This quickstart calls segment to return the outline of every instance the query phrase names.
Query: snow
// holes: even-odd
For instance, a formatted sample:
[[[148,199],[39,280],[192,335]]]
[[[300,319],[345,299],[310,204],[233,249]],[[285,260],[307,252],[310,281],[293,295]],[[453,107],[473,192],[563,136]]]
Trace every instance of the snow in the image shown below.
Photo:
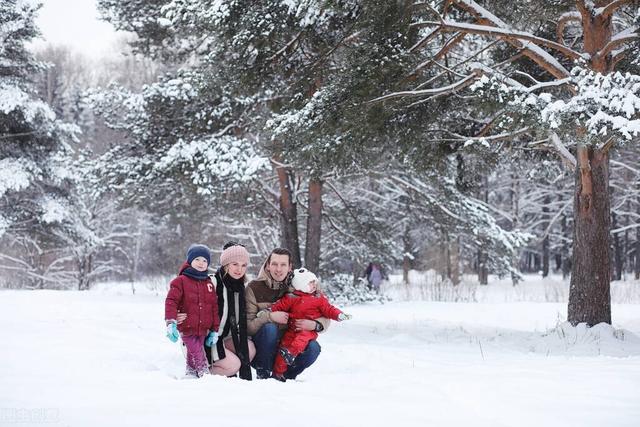
[[[33,166],[29,162],[22,160],[19,161],[15,159],[6,158],[1,160],[0,161],[0,197],[4,196],[7,191],[19,191],[29,186],[32,178],[31,174],[25,167],[25,163],[29,167]]]
[[[268,159],[255,153],[252,147],[244,140],[230,136],[212,137],[207,136],[202,139],[185,142],[180,140],[169,148],[166,153],[154,167],[160,170],[166,169],[185,163],[191,164],[194,168],[191,174],[191,181],[198,186],[198,191],[208,195],[211,191],[210,182],[212,175],[221,178],[231,178],[241,181],[248,181],[254,178],[258,172],[268,166]]]
[[[179,23],[180,21],[191,22],[201,19],[207,19],[216,24],[220,24],[224,20],[228,18],[231,12],[232,3],[226,0],[215,0],[209,3],[205,6],[196,1],[186,0],[174,0],[169,3],[161,7],[161,13],[173,23]]]
[[[323,10],[323,7],[315,0],[280,0],[281,5],[288,9],[288,13],[299,18],[299,25],[304,28],[312,26],[326,18],[328,12]]]
[[[34,121],[36,117],[42,116],[45,121],[54,121],[56,117],[55,114],[47,104],[38,100],[34,100],[24,91],[16,86],[4,82],[0,82],[0,113],[7,114],[13,113],[14,111],[18,110],[23,114],[26,121],[30,123]]]
[[[42,213],[42,221],[47,224],[58,223],[62,223],[67,216],[69,215],[68,208],[58,200],[48,197],[42,202],[43,215]]]
[[[609,126],[628,140],[640,134],[640,119],[635,118],[640,110],[640,76],[628,74],[615,73],[607,75],[596,73],[576,67],[573,72],[576,77],[578,93],[566,102],[562,100],[557,100],[548,104],[541,112],[542,121],[548,122],[551,128],[558,128],[566,121],[573,120],[573,117],[563,120],[563,116],[572,113],[576,114],[587,113],[590,117],[584,122],[591,134],[603,133],[603,127]]]
[[[470,303],[400,301],[396,276],[387,289],[397,300],[386,304],[345,307],[355,319],[334,325],[318,339],[323,349],[318,362],[296,380],[283,384],[272,380],[247,382],[234,378],[208,377],[198,380],[180,380],[185,365],[179,347],[165,339],[162,319],[165,282],[136,283],[137,295],[131,295],[131,284],[103,284],[88,292],[62,291],[0,291],[6,337],[0,343],[0,422],[26,425],[103,426],[177,426],[207,421],[224,426],[282,426],[285,417],[306,426],[362,425],[367,426],[416,425],[453,426],[636,426],[640,411],[637,394],[640,381],[640,304],[613,304],[614,326],[572,327],[564,322],[566,303],[512,301],[505,282],[499,281],[483,287],[486,302]],[[521,288],[543,288],[542,280],[530,277]]]
[[[570,73],[558,60],[543,49],[534,43],[524,39],[527,38],[543,41],[543,39],[536,37],[530,33],[514,30],[507,26],[492,26],[473,24],[463,23],[447,20],[443,20],[442,25],[447,27],[470,31],[471,32],[485,32],[492,35],[500,34],[518,39],[524,49],[529,50],[537,56],[553,66],[553,68],[567,77]]]
[[[158,25],[159,25],[162,27],[169,27],[172,25],[172,21],[166,18],[158,18],[157,21]]]
[[[2,83],[0,86],[0,112],[7,114],[12,112],[19,107],[20,107],[28,101],[29,101],[29,96],[23,91],[16,86],[8,85]]]
[[[479,17],[492,23],[497,28],[491,28],[491,31],[496,33],[503,32],[514,33],[513,29],[508,24],[474,1],[472,0],[460,0],[460,3],[466,4],[466,8],[472,9]],[[570,74],[558,60],[536,44],[525,40],[520,40],[523,48],[529,50],[537,56],[553,66],[557,70],[566,75]],[[472,24],[463,24],[455,22],[455,25],[462,28],[479,29],[474,27],[485,27],[487,26]],[[520,34],[531,38],[536,38],[530,33],[515,31]]]
[[[173,0],[161,8],[161,12],[165,18],[170,20],[174,23],[185,22],[209,22],[215,25],[220,25],[233,13],[234,9],[238,7],[235,1],[225,0],[216,0],[204,2],[195,0]],[[331,17],[332,13],[330,8],[325,8],[323,4],[317,0],[276,0],[273,6],[279,6],[286,10],[286,13],[296,18],[299,26],[304,28],[323,24]],[[268,21],[274,20],[272,14],[267,14],[263,17]]]
[[[566,83],[569,79],[562,79],[526,88],[510,84],[504,77],[496,75],[478,80],[471,86],[472,90],[498,98],[502,102],[506,102],[511,106],[521,108],[526,115],[538,110],[541,122],[553,130],[569,134],[569,139],[575,140],[568,129],[573,129],[576,123],[586,127],[590,135],[605,135],[613,131],[628,141],[640,135],[640,76],[628,73],[624,74],[619,72],[603,75],[577,65],[572,71],[571,83],[577,88],[577,93],[567,99],[556,97],[554,93],[544,92],[536,96],[533,91]]]

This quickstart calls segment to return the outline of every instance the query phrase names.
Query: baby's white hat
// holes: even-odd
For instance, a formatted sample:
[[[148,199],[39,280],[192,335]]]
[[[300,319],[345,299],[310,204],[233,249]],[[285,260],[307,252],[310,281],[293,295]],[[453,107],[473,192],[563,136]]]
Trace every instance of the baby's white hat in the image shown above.
[[[319,281],[316,275],[307,269],[301,268],[293,271],[293,275],[291,283],[294,289],[307,293],[309,293],[311,290],[308,284],[313,281]]]

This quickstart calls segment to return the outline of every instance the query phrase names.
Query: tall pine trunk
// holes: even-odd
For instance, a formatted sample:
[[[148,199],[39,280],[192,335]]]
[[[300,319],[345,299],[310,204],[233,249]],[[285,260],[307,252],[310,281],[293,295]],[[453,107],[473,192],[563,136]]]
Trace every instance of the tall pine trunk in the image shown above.
[[[519,211],[520,183],[518,175],[514,170],[511,175],[512,184],[510,193],[512,214],[512,223],[511,230],[517,229],[519,226]],[[512,270],[511,275],[512,285],[516,287],[521,277],[515,272],[519,270],[519,251],[514,251],[511,261]]]
[[[622,280],[623,258],[623,248],[620,239],[619,233],[616,233],[611,236],[613,243],[614,258],[613,267],[613,275],[612,273],[613,280]],[[617,214],[614,212],[611,213],[612,221],[612,229],[616,229],[618,227]]]
[[[488,277],[489,273],[488,268],[488,254],[480,248],[478,251],[478,278],[480,285],[488,285]],[[488,187],[488,180],[485,175],[483,178],[483,183],[482,200],[486,203],[488,203],[488,196],[489,192]]]
[[[279,202],[280,208],[282,230],[281,239],[281,245],[289,250],[292,255],[292,263],[295,269],[301,267],[301,256],[299,242],[297,215],[297,205],[294,196],[293,186],[291,172],[283,166],[277,166],[276,170],[279,182],[280,196]]]
[[[481,285],[488,285],[488,269],[487,267],[488,257],[487,253],[479,249],[477,254],[478,260],[478,280]]]
[[[461,281],[460,272],[460,265],[459,242],[459,237],[455,237],[450,244],[450,258],[451,270],[451,279],[454,286],[458,285]]]
[[[568,321],[574,325],[584,322],[591,326],[602,322],[611,323],[609,233],[610,227],[609,174],[609,158],[607,152],[589,146],[579,145],[575,178],[574,211],[574,242],[573,265],[570,287],[568,310]]]
[[[562,248],[562,257],[563,255],[562,264],[562,272],[563,280],[565,280],[569,277],[572,267],[572,262],[568,243],[569,239],[569,234],[567,222],[567,216],[563,212],[561,219],[561,226],[563,239]]]
[[[405,228],[402,239],[403,241],[403,246],[404,250],[402,266],[403,268],[403,283],[407,285],[409,284],[409,271],[412,266],[412,261],[410,257],[412,250],[409,225],[408,224]]]
[[[91,274],[93,265],[92,264],[93,259],[92,255],[81,255],[77,258],[78,272],[78,290],[88,290],[90,286],[90,282],[89,275]]]
[[[636,230],[636,238],[634,247],[635,251],[634,276],[636,280],[640,279],[640,226]],[[640,216],[640,196],[639,198],[637,208],[637,212]],[[640,185],[638,185],[638,190],[640,190]]]
[[[322,209],[322,193],[323,181],[317,178],[313,178],[309,180],[308,199],[308,207],[307,230],[305,252],[305,266],[313,272],[318,272],[320,261],[321,237]]]
[[[630,273],[632,265],[632,257],[630,247],[630,229],[626,228],[624,234],[622,255],[623,257],[623,266],[622,268],[623,278],[626,276],[625,273]],[[626,211],[631,213],[631,205],[629,200],[627,200],[626,205]],[[630,220],[628,215],[625,222],[625,227],[628,227],[630,224]]]
[[[451,280],[452,273],[450,253],[450,242],[448,233],[444,230],[441,242],[441,256],[442,262],[441,264],[442,272],[441,276],[443,281],[447,279]]]
[[[568,307],[568,321],[573,325],[584,322],[591,326],[603,322],[611,324],[610,278],[610,262],[609,243],[611,219],[609,181],[609,157],[607,149],[596,148],[579,143],[577,149],[577,162],[574,195],[574,243],[573,264]],[[590,56],[589,64],[592,70],[606,75],[612,70],[611,55],[598,55],[611,39],[613,27],[611,14],[593,14],[589,3],[576,2],[581,16],[584,49]],[[603,7],[611,3],[611,0],[599,0],[595,6]],[[586,131],[577,127],[576,134],[583,137]]]
[[[548,230],[549,222],[549,205],[551,201],[548,195],[544,198],[542,210],[544,221],[543,223],[545,232],[545,235],[542,242],[542,278],[549,276],[549,261],[550,257],[549,242],[549,234]]]

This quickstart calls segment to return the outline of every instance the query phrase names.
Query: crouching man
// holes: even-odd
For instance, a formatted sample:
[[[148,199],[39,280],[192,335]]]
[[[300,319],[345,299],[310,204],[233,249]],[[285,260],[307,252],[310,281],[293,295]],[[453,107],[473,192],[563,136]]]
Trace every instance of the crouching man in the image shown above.
[[[256,348],[256,354],[252,366],[256,369],[257,379],[271,378],[272,374],[272,369],[281,338],[287,327],[288,313],[280,311],[272,312],[267,309],[289,291],[289,276],[293,268],[290,251],[283,248],[276,248],[269,255],[263,264],[256,279],[251,281],[245,291],[248,334],[251,336]],[[289,366],[284,375],[284,379],[294,379],[301,373],[315,362],[319,355],[321,350],[320,346],[316,340],[311,340],[305,350],[296,357],[293,365]],[[302,319],[296,321],[296,327],[303,330],[322,332],[329,326],[331,320],[324,318],[319,318],[314,320]]]

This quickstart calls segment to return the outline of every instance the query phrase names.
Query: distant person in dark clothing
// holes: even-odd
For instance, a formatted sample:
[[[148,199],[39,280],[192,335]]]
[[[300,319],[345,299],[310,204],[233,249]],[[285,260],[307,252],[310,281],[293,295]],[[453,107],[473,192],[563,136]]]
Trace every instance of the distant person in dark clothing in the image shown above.
[[[369,288],[373,290],[378,294],[380,290],[380,286],[383,280],[387,279],[387,276],[381,264],[376,262],[370,262],[365,271],[365,276],[367,280]]]

